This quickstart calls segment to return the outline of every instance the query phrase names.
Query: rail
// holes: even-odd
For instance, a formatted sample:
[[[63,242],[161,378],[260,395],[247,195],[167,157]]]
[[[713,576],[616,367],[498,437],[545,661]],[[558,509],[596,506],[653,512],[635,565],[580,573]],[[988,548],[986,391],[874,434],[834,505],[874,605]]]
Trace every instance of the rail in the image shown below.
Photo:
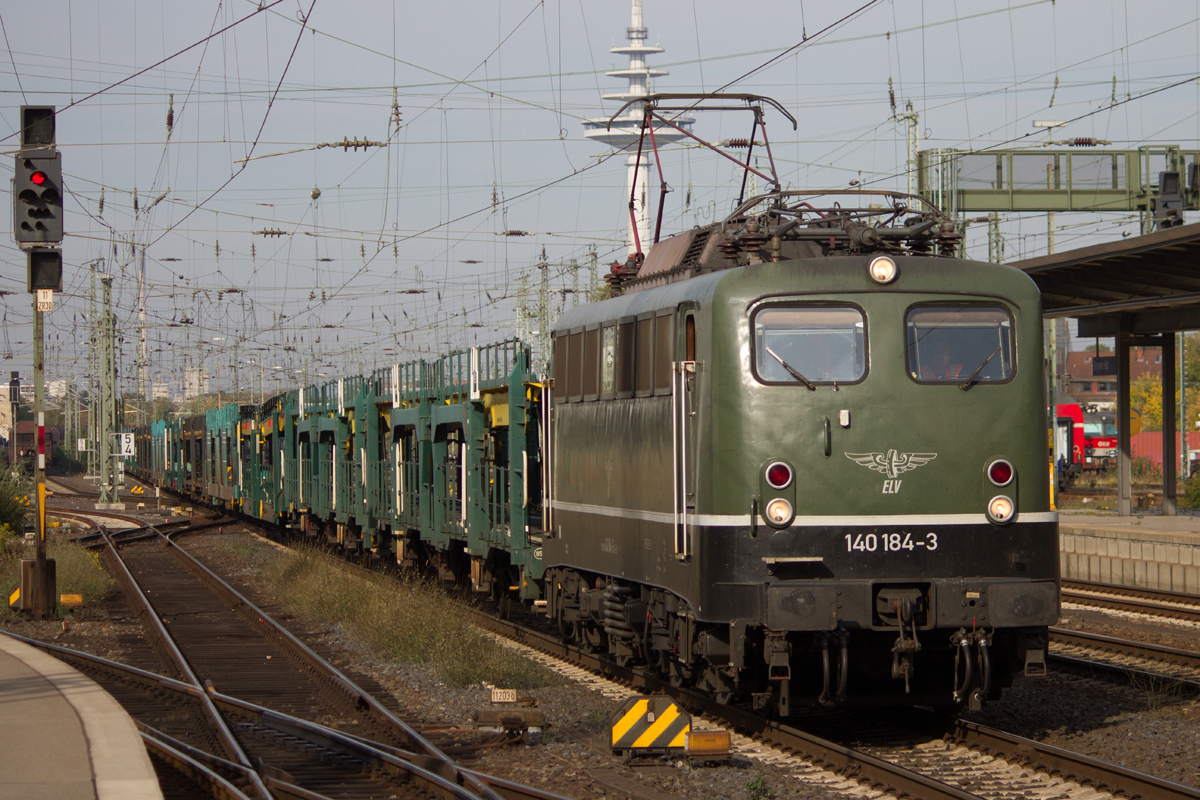
[[[465,800],[478,800],[481,795],[469,785],[465,786],[442,774],[444,765],[422,753],[417,753],[349,734],[302,718],[286,714],[207,688],[198,688],[188,683],[64,647],[7,633],[11,637],[92,672],[109,675],[121,682],[135,684],[152,694],[166,692],[193,702],[210,701],[215,709],[243,725],[258,727],[322,750],[351,755],[382,771],[404,773],[423,782],[439,796],[448,796]],[[251,783],[258,779],[278,797],[321,797],[270,774],[259,775],[254,768],[200,750],[143,723],[134,721],[148,747],[177,765],[188,765],[210,775],[217,775],[217,780],[208,779],[216,788],[232,785],[219,776],[220,771],[233,772]],[[527,798],[531,800],[568,800],[559,795],[460,767],[459,771],[467,784],[476,783],[506,798]],[[234,786],[234,793],[227,796],[239,800],[248,797]]]
[[[701,712],[740,731],[856,779],[923,800],[964,800],[975,795],[917,772],[824,739],[745,710],[720,704],[705,694],[674,686],[643,671],[619,666],[590,653],[563,644],[557,638],[481,611],[476,616],[477,624],[533,648],[647,693],[665,693],[687,708]],[[955,719],[947,723],[945,734],[973,748],[1051,773],[1060,773],[1072,779],[1127,796],[1171,800],[1200,800],[1200,790],[983,726]]]
[[[145,629],[152,634],[156,649],[165,654],[168,660],[189,685],[200,693],[198,699],[223,748],[233,761],[243,768],[253,772],[253,764],[204,689],[203,685],[177,646],[157,613],[121,558],[113,541],[105,535],[105,553],[119,583],[135,607],[138,618]],[[272,796],[255,772],[251,784],[256,794],[264,800],[271,800]]]
[[[1083,647],[1091,650],[1174,665],[1191,671],[1200,671],[1200,651],[1184,650],[1151,643],[1130,640],[1055,627],[1050,627],[1051,643]]]
[[[1062,584],[1062,599],[1099,608],[1138,613],[1200,623],[1200,596],[1184,593],[1088,581],[1064,580]]]
[[[176,543],[169,535],[158,532],[159,539],[184,566],[263,634],[320,677],[323,683],[345,697],[348,706],[359,710],[391,732],[412,749],[414,756],[402,768],[426,781],[429,789],[452,790],[452,796],[488,800],[501,800],[501,796],[477,774],[460,768],[456,763],[337,669],[314,653],[311,649]],[[153,635],[156,645],[189,686],[199,693],[230,759],[245,769],[253,771],[253,764],[237,742],[214,703],[219,694],[204,686],[168,632],[160,617],[125,565],[110,537],[106,542],[108,555],[120,583],[137,608],[140,620]],[[250,710],[259,725],[268,719],[282,719],[287,716],[255,707]],[[314,724],[288,718],[282,723],[288,731],[298,725],[313,736]],[[264,776],[254,787],[264,800],[272,796],[268,791],[269,776]],[[248,704],[232,698],[221,698],[225,706],[234,705],[246,709]],[[345,738],[343,734],[327,730],[321,735]],[[551,795],[518,793],[517,796],[546,797]],[[378,758],[380,753],[376,747],[372,757]],[[396,757],[384,754],[386,761]]]
[[[320,657],[285,628],[169,538],[164,536],[163,540],[169,544],[172,553],[184,561],[189,570],[236,608],[243,608],[248,612],[247,619],[256,620],[255,625],[290,652],[299,661],[306,664],[347,696],[352,706],[363,710],[374,719],[383,722],[416,750],[436,761],[438,771],[452,777],[454,781],[472,789],[475,794],[488,800],[501,800],[496,793],[473,777],[461,775],[457,764],[359,687],[339,670]]]

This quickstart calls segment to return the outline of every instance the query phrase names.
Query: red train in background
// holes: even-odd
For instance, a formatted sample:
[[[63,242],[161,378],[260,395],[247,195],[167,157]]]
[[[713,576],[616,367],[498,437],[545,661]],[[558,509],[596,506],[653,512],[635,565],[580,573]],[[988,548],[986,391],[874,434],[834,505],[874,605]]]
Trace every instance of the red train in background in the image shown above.
[[[1116,466],[1118,442],[1117,414],[1113,411],[1085,411],[1083,415],[1084,439],[1085,443],[1084,456],[1084,470],[1098,470]]]
[[[1090,409],[1086,410],[1078,404],[1058,404],[1056,430],[1058,458],[1057,472],[1059,489],[1068,487],[1086,471],[1097,471],[1115,466],[1118,443],[1117,417],[1115,412]]]

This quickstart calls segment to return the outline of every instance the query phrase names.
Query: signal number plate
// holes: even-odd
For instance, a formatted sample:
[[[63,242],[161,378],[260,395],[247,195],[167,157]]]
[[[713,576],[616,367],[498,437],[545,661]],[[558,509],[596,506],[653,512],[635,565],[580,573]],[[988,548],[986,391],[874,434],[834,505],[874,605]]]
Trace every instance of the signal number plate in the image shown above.
[[[881,550],[887,552],[914,551],[918,549],[933,551],[938,548],[938,538],[936,533],[930,532],[923,538],[914,538],[911,533],[857,534],[846,534],[844,538],[846,542],[847,552],[876,552]]]

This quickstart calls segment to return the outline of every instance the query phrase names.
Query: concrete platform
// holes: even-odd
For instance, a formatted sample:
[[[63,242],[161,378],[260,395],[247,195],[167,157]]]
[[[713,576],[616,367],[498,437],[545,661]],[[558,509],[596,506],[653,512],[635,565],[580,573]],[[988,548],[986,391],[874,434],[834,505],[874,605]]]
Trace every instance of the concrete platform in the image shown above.
[[[0,800],[163,800],[158,780],[134,722],[113,698],[90,679],[60,661],[24,643],[0,634]]]
[[[1124,517],[1062,511],[1060,515],[1060,561],[1063,578],[1096,581],[1155,589],[1200,594],[1200,516],[1185,515],[1173,516],[1148,515]]]

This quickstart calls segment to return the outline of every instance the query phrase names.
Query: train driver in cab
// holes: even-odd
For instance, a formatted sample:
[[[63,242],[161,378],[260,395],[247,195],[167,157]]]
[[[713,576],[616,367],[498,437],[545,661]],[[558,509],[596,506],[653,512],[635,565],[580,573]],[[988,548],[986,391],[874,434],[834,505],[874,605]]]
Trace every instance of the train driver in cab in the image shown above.
[[[952,363],[951,351],[948,343],[942,340],[932,342],[930,348],[930,357],[927,363],[923,363],[920,368],[922,380],[953,379],[959,378],[962,368],[962,364],[956,364]]]

